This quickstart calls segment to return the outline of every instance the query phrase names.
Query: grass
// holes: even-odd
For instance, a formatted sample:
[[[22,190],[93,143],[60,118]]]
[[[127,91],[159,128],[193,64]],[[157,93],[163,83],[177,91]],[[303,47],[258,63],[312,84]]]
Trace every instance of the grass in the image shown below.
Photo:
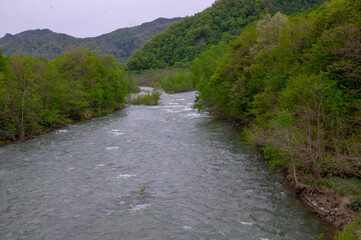
[[[129,100],[130,104],[137,105],[149,105],[151,106],[158,105],[158,104],[160,97],[160,92],[155,90],[151,91],[153,92],[146,91],[146,93],[137,95]]]
[[[358,219],[356,219],[351,223],[347,226],[345,228],[342,232],[337,232],[335,238],[335,240],[357,240],[361,239],[361,214],[359,214],[358,217]]]
[[[328,176],[330,177],[327,177],[322,180],[322,184],[323,186],[331,189],[342,196],[346,196],[351,195],[355,197],[361,197],[361,179],[355,178],[357,177],[351,178],[343,178],[332,176]]]

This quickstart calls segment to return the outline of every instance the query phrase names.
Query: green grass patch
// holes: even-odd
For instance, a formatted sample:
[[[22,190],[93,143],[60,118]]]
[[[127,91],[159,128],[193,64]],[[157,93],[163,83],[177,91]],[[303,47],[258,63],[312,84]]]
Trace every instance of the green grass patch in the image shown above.
[[[140,94],[135,96],[131,98],[130,103],[130,104],[137,105],[149,105],[151,106],[158,105],[158,104],[160,97],[160,92],[156,90],[151,91],[153,92],[147,91],[145,91],[145,94]]]
[[[332,189],[336,192],[343,196],[346,196],[351,195],[357,197],[361,197],[361,179],[355,178],[357,177],[349,178],[343,178],[332,176],[331,176],[324,178],[322,181],[322,185],[325,187]]]

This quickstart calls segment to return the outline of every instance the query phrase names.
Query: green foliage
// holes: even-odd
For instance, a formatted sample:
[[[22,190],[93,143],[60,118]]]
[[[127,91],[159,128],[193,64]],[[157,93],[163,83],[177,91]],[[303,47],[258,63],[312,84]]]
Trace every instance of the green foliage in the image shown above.
[[[134,105],[149,105],[151,106],[158,105],[158,102],[160,98],[160,92],[157,90],[152,90],[154,91],[150,92],[149,91],[144,94],[139,94],[135,96],[130,99],[130,103]]]
[[[128,92],[132,93],[136,93],[140,92],[140,89],[138,85],[136,84],[132,75],[128,73],[125,78],[126,83],[128,91]]]
[[[278,147],[270,146],[268,146],[263,148],[264,157],[268,160],[269,166],[272,171],[275,169],[284,167],[288,164],[289,160],[289,154],[288,152],[283,150]]]
[[[120,29],[107,34],[92,38],[76,38],[63,34],[58,34],[46,29],[29,31],[24,32],[14,35],[7,34],[5,37],[0,39],[0,47],[6,55],[11,55],[20,51],[35,57],[40,57],[49,60],[54,59],[61,55],[67,50],[68,46],[80,46],[91,50],[100,54],[113,54],[117,60],[121,62],[125,62],[135,50],[143,46],[144,43],[150,39],[156,34],[167,28],[171,24],[181,19],[179,18],[168,19],[160,18],[151,22],[135,27]]]
[[[348,205],[347,203],[347,207],[348,207],[354,211],[358,211],[361,210],[361,197],[357,198],[356,198],[352,200]]]
[[[334,239],[337,240],[359,240],[361,235],[361,224],[360,219],[355,219],[354,221],[347,226],[345,228],[342,232],[337,232]]]
[[[174,74],[168,74],[161,77],[160,79],[153,82],[154,86],[161,88],[168,93],[175,93],[191,91],[195,89],[194,76],[193,78],[192,72],[184,70],[183,71],[172,73]]]
[[[142,197],[144,197],[146,188],[144,185],[139,192],[139,195]]]
[[[22,54],[16,54],[7,59],[0,55],[0,101],[0,141],[4,142],[8,141],[23,140],[27,137],[33,136],[71,122],[105,114],[123,107],[128,93],[128,86],[135,87],[131,79],[125,80],[125,72],[113,56],[105,55],[99,58],[92,52],[79,48],[74,48],[63,55],[49,62]]]
[[[330,175],[326,177],[322,180],[322,185],[323,185],[328,188],[332,189],[337,193],[343,196],[350,195],[357,197],[355,198],[361,197],[360,188],[361,190],[361,180],[355,177],[351,178],[342,178],[335,176]]]
[[[143,200],[145,203],[145,194],[146,186],[143,186],[138,193],[139,195]]]
[[[248,0],[218,0],[209,8],[191,17],[187,17],[172,25],[160,34],[156,35],[139,50],[135,51],[126,63],[129,70],[136,71],[140,71],[153,68],[158,68],[173,67],[177,64],[181,63],[188,65],[205,50],[222,42],[228,42],[232,40],[232,36],[236,36],[242,32],[246,26],[263,16],[266,12],[270,12],[274,13],[278,11],[289,14],[298,12],[302,9],[307,9],[317,4],[325,2],[325,0],[279,0],[275,1],[263,0],[252,1]]]
[[[361,117],[360,67],[361,63],[360,53],[361,27],[360,21],[361,9],[358,1],[334,0],[322,7],[303,12],[286,18],[283,14],[264,15],[262,19],[244,29],[242,33],[229,44],[227,53],[215,54],[215,50],[211,49],[203,53],[195,60],[191,69],[200,80],[198,85],[199,95],[196,106],[200,109],[208,109],[217,116],[237,122],[246,127],[241,137],[252,144],[261,147],[272,168],[277,167],[292,169],[295,179],[304,177],[316,183],[330,174],[343,178],[359,178],[361,174],[361,132],[359,128]],[[217,60],[210,60],[211,69],[207,69],[206,55]]]
[[[197,89],[203,89],[216,70],[218,60],[226,54],[227,50],[227,46],[226,42],[222,41],[218,45],[214,45],[209,48],[208,50],[204,51],[194,60],[192,65],[191,68],[195,81],[197,85]]]
[[[324,234],[323,233],[315,237],[315,240],[323,240],[324,238]]]

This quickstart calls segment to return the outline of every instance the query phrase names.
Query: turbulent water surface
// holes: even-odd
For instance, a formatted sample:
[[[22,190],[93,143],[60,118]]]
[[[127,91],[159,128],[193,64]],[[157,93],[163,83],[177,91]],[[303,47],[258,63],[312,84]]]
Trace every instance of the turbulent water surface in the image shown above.
[[[195,92],[171,95],[163,94],[159,106],[134,106],[107,116],[76,124],[29,141],[0,148],[0,239],[7,239],[139,239],[222,239],[269,240],[274,239],[309,240],[323,232],[328,240],[331,229],[305,209],[282,183],[282,177],[269,172],[262,158],[250,152],[247,146],[238,141],[233,130],[225,123],[214,120],[206,114],[200,114],[192,108]]]

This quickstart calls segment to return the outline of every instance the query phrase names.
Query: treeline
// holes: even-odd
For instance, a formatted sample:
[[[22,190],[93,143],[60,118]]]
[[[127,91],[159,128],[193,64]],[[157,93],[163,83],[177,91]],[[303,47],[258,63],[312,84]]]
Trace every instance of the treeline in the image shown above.
[[[172,67],[177,64],[181,63],[189,67],[194,59],[203,51],[221,42],[228,42],[232,40],[232,36],[239,35],[246,26],[261,17],[266,12],[275,13],[279,11],[286,14],[290,14],[298,12],[302,9],[307,9],[315,5],[325,2],[325,0],[218,0],[209,8],[191,17],[187,17],[176,23],[169,26],[166,30],[161,33],[156,35],[139,50],[132,55],[127,62],[128,69],[132,71],[141,71],[149,69]]]
[[[222,118],[228,119],[243,129],[242,138],[246,141],[261,148],[271,167],[280,167],[289,170],[289,179],[299,186],[319,187],[323,179],[335,177],[361,179],[361,2],[357,0],[333,0],[320,7],[287,18],[279,12],[273,16],[267,15],[244,30],[241,35],[231,42],[225,54],[223,52],[224,47],[218,45],[203,53],[193,62],[192,71],[199,81],[197,85],[200,93],[197,104],[200,109],[205,108]],[[355,180],[356,186],[360,186],[359,181]],[[355,193],[360,194],[359,188]]]
[[[107,113],[123,108],[129,91],[137,90],[137,86],[126,75],[121,65],[112,55],[98,56],[89,51],[79,48],[74,48],[63,55],[51,61],[47,61],[18,53],[5,58],[0,51],[0,144],[27,138],[74,121],[78,121]]]

